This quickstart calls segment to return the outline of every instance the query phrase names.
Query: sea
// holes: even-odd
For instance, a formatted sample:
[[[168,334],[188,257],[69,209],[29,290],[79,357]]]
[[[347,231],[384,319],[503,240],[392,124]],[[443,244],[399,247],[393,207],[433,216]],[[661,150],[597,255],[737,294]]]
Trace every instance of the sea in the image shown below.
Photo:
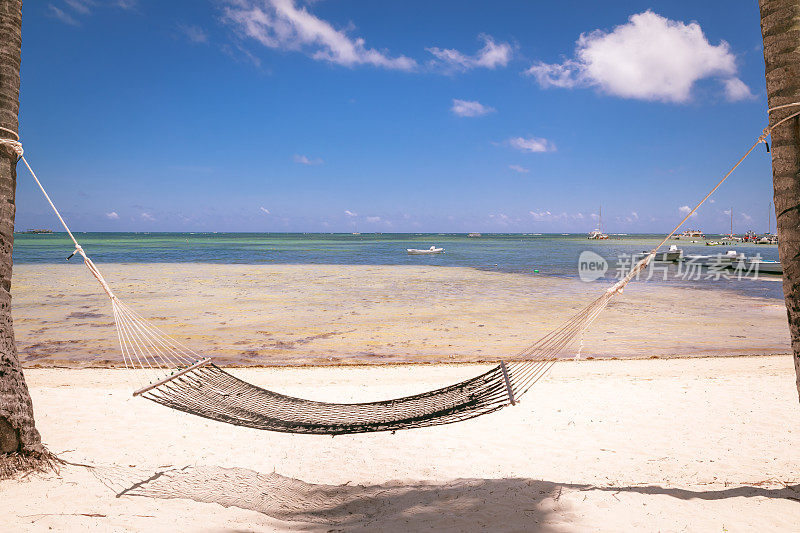
[[[646,234],[619,234],[602,241],[589,240],[586,234],[484,234],[475,238],[462,233],[366,233],[360,234],[338,233],[78,233],[74,234],[94,263],[162,263],[372,265],[416,265],[458,267],[541,276],[553,276],[579,279],[579,259],[584,251],[594,252],[607,261],[608,267],[603,277],[611,281],[631,266],[633,256],[650,249],[661,241],[664,235]],[[737,275],[722,271],[690,272],[676,264],[656,264],[651,272],[643,274],[641,281],[652,283],[675,283],[689,287],[728,290],[747,295],[783,299],[780,276],[749,273]],[[13,254],[14,264],[47,263],[65,263],[74,248],[66,233],[38,234],[16,233]],[[663,249],[674,243],[687,255],[714,255],[733,250],[768,260],[778,260],[778,246],[740,243],[730,246],[706,246],[704,241],[672,240]],[[432,246],[444,247],[445,253],[433,255],[408,255],[407,248],[427,249]],[[720,237],[707,234],[709,241]]]

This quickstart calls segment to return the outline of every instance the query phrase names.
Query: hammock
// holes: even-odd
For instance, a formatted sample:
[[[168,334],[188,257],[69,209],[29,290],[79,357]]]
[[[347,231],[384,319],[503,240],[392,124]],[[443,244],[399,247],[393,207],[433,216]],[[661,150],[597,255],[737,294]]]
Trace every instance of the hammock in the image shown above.
[[[0,139],[0,145],[11,147],[25,164],[75,246],[74,254],[80,255],[111,301],[125,367],[148,371],[150,379],[133,394],[171,408],[221,422],[258,429],[283,432],[330,435],[400,430],[454,423],[490,413],[517,402],[550,368],[591,324],[612,298],[646,267],[658,251],[720,186],[759,143],[764,142],[772,129],[800,113],[797,112],[767,128],[739,161],[651,252],[634,265],[627,275],[605,291],[595,300],[560,326],[532,345],[479,376],[432,391],[390,400],[364,403],[326,403],[287,396],[244,382],[215,365],[211,358],[203,357],[165,334],[119,300],[94,264],[77,241],[23,155],[23,149],[15,132],[0,127],[17,139]],[[796,103],[769,110],[800,105]]]
[[[174,409],[230,424],[281,432],[331,435],[408,429],[453,423],[490,413],[515,403],[549,368],[560,355],[606,306],[611,297],[622,286],[620,282],[563,325],[517,356],[516,361],[502,362],[480,375],[459,383],[428,392],[385,401],[340,404],[312,401],[280,394],[240,380],[163,333],[112,295],[112,301],[123,357],[127,365],[137,368],[180,368],[170,375],[141,387],[134,394]],[[91,271],[96,269],[91,261],[86,259]]]

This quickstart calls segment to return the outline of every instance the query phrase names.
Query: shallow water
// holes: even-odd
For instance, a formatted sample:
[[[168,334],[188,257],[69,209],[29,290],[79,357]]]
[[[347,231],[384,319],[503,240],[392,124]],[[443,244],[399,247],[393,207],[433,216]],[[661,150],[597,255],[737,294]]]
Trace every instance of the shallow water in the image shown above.
[[[631,255],[652,248],[663,236],[646,234],[612,236],[608,241],[589,241],[584,234],[485,234],[477,239],[461,234],[366,234],[232,233],[76,233],[76,237],[96,263],[209,263],[232,264],[337,264],[455,266],[497,271],[572,278],[578,278],[578,257],[584,250],[593,250],[611,264],[605,278],[611,279],[627,266]],[[664,273],[659,270],[649,282],[679,284],[683,286],[726,289],[753,296],[783,298],[780,277],[761,274],[760,279],[713,279],[704,274],[698,279],[679,279],[674,265],[669,265],[665,282]],[[72,251],[71,243],[65,233],[45,234],[20,234],[15,234],[14,263],[62,263]],[[764,259],[778,260],[778,246],[739,243],[733,248],[750,256],[758,254]],[[682,240],[672,242],[689,254],[709,255],[723,253],[732,247],[711,247]],[[428,248],[433,245],[445,247],[445,253],[438,255],[408,255],[405,248]]]

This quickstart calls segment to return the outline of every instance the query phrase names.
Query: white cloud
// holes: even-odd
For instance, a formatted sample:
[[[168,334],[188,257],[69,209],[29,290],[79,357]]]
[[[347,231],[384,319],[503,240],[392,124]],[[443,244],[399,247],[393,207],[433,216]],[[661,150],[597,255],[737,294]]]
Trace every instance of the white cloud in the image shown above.
[[[259,209],[264,213],[268,215],[272,214],[271,213],[269,210],[262,206],[260,206]]]
[[[136,7],[137,0],[121,0],[109,1],[87,0],[64,0],[58,2],[62,7],[57,6],[56,3],[49,3],[47,7],[47,14],[69,25],[80,26],[79,17],[91,15],[94,8],[111,6],[129,10]]]
[[[477,101],[468,101],[457,99],[453,99],[453,103],[451,110],[455,115],[463,117],[473,117],[482,116],[495,111],[495,109],[489,106],[485,106]]]
[[[69,25],[78,26],[79,22],[71,15],[53,4],[48,4],[48,14],[64,23]]]
[[[497,214],[489,214],[489,218],[494,220],[503,226],[507,226],[511,220],[509,216],[503,213],[499,213]]]
[[[194,25],[189,25],[179,24],[178,29],[183,36],[190,42],[196,44],[205,43],[208,41],[208,37],[205,31],[201,27]]]
[[[224,20],[233,25],[241,36],[253,39],[270,48],[304,52],[314,59],[350,67],[361,65],[370,65],[389,69],[406,70],[414,70],[417,65],[413,59],[403,56],[392,57],[385,52],[366,47],[364,38],[352,38],[344,31],[335,29],[330,23],[317,17],[309,12],[306,7],[298,7],[293,0],[228,0],[228,5],[224,10]]]
[[[366,220],[368,223],[374,223],[379,222],[382,220],[380,216],[368,216],[367,215]]]
[[[344,213],[346,216],[351,217],[357,217],[358,215],[358,214],[349,210],[345,210]]]
[[[552,218],[552,212],[544,210],[546,211],[529,211],[529,214],[533,217],[535,221],[543,221],[548,220]]]
[[[321,158],[310,158],[304,155],[295,154],[293,157],[294,162],[305,165],[319,165],[324,162]]]
[[[239,44],[232,45],[228,44],[225,44],[220,47],[221,51],[232,58],[236,61],[242,63],[250,63],[258,69],[261,67],[261,60],[251,52]]]
[[[516,172],[521,174],[530,172],[529,171],[529,169],[519,165],[513,164],[509,165],[508,164],[508,168]]]
[[[116,220],[120,218],[118,214],[114,211],[106,213],[105,212],[105,216],[109,219],[112,220]]]
[[[582,219],[583,215],[579,213],[570,216],[567,212],[555,213],[548,210],[542,210],[540,211],[529,211],[530,216],[537,222],[550,221],[565,221],[571,218],[574,219]]]
[[[498,43],[489,35],[483,34],[478,37],[484,42],[484,46],[474,55],[468,56],[454,49],[443,49],[436,47],[426,48],[436,59],[431,62],[432,67],[441,68],[447,71],[465,71],[477,68],[484,68],[493,69],[506,66],[513,55],[513,50],[510,44],[504,42]]]
[[[749,222],[752,221],[752,216],[746,213],[741,213],[742,218],[745,222]]]
[[[734,77],[723,81],[726,98],[732,102],[751,99],[755,98],[755,96],[747,85],[739,79]]]
[[[66,4],[78,13],[87,14],[90,12],[90,6],[95,5],[89,0],[64,0],[65,5]]]
[[[685,216],[686,215],[692,211],[692,208],[687,205],[685,205],[678,208],[679,213]],[[697,212],[692,213],[692,217],[696,217],[697,216]]]
[[[511,147],[523,152],[533,153],[542,152],[548,152],[555,151],[556,149],[555,145],[551,142],[544,138],[530,137],[528,138],[520,137],[509,138],[507,142]]]
[[[731,215],[731,211],[729,208],[728,210],[724,210],[723,212],[726,216],[730,216]]]
[[[628,215],[623,217],[616,217],[616,220],[629,224],[635,223],[639,220],[639,216],[637,212],[633,211]]]
[[[580,36],[577,42],[574,57],[558,64],[536,63],[525,72],[536,78],[541,87],[596,87],[605,93],[626,98],[684,103],[690,99],[693,86],[699,80],[712,77],[724,77],[727,95],[741,99],[747,89],[746,85],[735,77],[736,71],[735,57],[726,41],[722,41],[717,45],[710,44],[697,22],[685,23],[668,19],[649,10],[632,16],[627,23],[616,27],[610,32],[598,30]]]
[[[140,215],[141,219],[145,221],[152,222],[157,220],[154,216],[147,212],[142,212]]]

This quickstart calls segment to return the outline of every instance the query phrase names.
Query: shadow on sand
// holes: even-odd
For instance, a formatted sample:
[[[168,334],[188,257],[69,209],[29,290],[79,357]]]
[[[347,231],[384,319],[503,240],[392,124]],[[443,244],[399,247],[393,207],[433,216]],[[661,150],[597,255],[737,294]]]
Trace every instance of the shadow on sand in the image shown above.
[[[581,490],[588,490],[611,491],[615,493],[626,492],[647,495],[664,495],[684,500],[698,499],[707,500],[718,500],[741,497],[760,497],[772,499],[788,499],[800,503],[800,484],[786,485],[779,488],[770,488],[759,486],[745,485],[716,490],[709,490],[705,491],[663,487],[655,485],[640,485],[615,487],[611,486],[593,486],[587,487]]]
[[[92,467],[93,474],[120,497],[135,496],[164,499],[178,498],[252,510],[282,521],[295,522],[294,529],[337,531],[413,531],[429,529],[435,524],[437,530],[459,531],[474,530],[501,531],[548,531],[555,522],[571,521],[570,504],[560,501],[562,493],[576,491],[610,491],[616,494],[626,492],[648,495],[666,495],[685,500],[696,498],[708,500],[742,497],[784,498],[800,502],[800,485],[772,489],[754,486],[740,486],[718,490],[700,491],[654,486],[601,486],[560,483],[522,478],[486,479],[459,479],[444,483],[396,481],[366,486],[312,484],[275,473],[266,474],[247,469],[210,466],[191,466],[183,468],[144,472],[140,470],[115,467]]]

